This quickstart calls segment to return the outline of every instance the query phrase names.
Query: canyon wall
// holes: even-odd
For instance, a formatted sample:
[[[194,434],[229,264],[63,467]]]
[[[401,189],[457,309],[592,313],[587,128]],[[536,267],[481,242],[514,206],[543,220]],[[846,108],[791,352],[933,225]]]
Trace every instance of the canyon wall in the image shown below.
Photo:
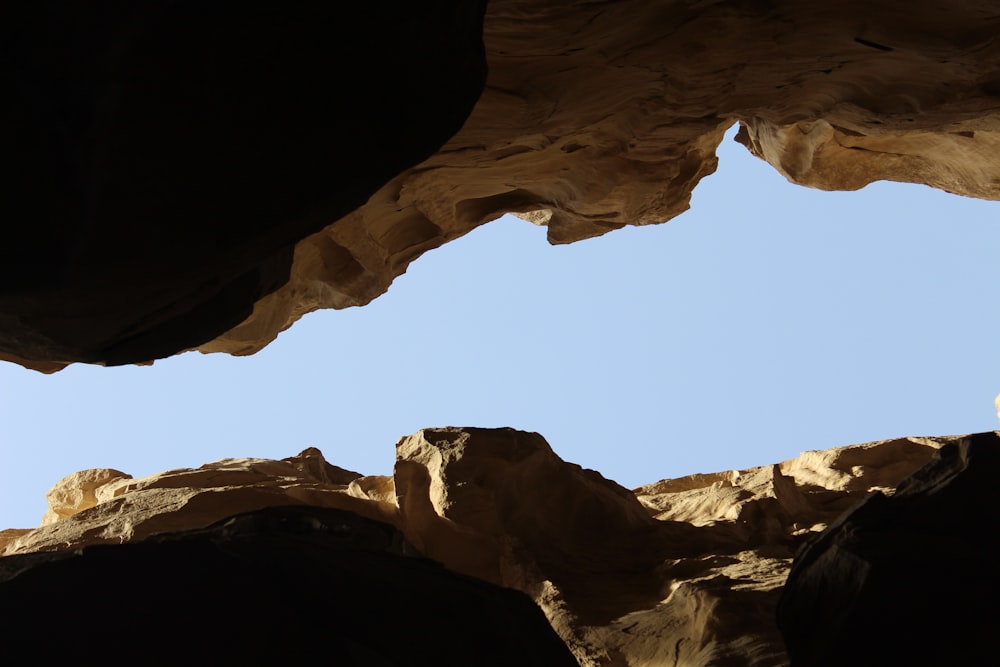
[[[554,2],[494,0],[487,5],[442,1],[418,6],[396,3],[350,16],[317,4],[260,13],[237,11],[235,3],[156,2],[122,15],[108,3],[54,3],[68,18],[55,23],[43,10],[24,9],[4,25],[5,68],[13,99],[5,111],[7,236],[0,259],[0,357],[48,372],[75,361],[116,364],[146,361],[189,349],[253,354],[310,309],[362,306],[383,293],[415,258],[509,211],[546,226],[551,243],[568,243],[630,225],[660,224],[685,211],[695,184],[716,167],[715,150],[728,126],[740,122],[739,140],[793,182],[824,189],[855,189],[877,179],[917,182],[972,197],[999,198],[998,123],[1000,104],[1000,9],[995,2],[820,2],[813,0]]]
[[[826,2],[795,0],[561,2],[436,0],[351,5],[304,3],[259,10],[234,1],[52,2],[12,8],[0,24],[0,78],[9,94],[2,113],[4,242],[0,244],[0,359],[50,373],[71,363],[140,364],[190,349],[251,355],[310,310],[366,305],[422,255],[509,211],[547,228],[550,243],[570,243],[632,225],[660,224],[686,211],[694,186],[716,168],[715,151],[726,129],[739,122],[738,141],[793,182],[815,188],[852,190],[878,179],[923,183],[965,196],[1000,200],[1000,6],[996,1]],[[895,440],[815,453],[773,466],[661,481],[632,491],[557,458],[537,433],[428,428],[399,442],[394,475],[373,478],[330,466],[315,449],[281,461],[240,458],[135,480],[117,470],[85,471],[56,485],[43,527],[0,531],[3,626],[16,637],[56,625],[45,606],[56,588],[88,610],[99,600],[122,640],[148,647],[164,622],[193,633],[192,647],[212,642],[188,607],[203,599],[255,606],[240,582],[218,579],[236,571],[246,584],[268,569],[258,550],[282,566],[260,591],[296,589],[294,570],[327,558],[351,565],[369,583],[390,575],[394,584],[366,600],[364,585],[332,606],[358,605],[380,622],[359,630],[341,613],[344,661],[399,665],[417,654],[388,652],[373,629],[406,632],[414,651],[434,647],[434,623],[409,626],[398,618],[463,625],[446,603],[431,612],[384,601],[446,589],[471,608],[503,609],[526,622],[436,658],[457,665],[484,644],[504,646],[538,629],[516,589],[534,601],[582,665],[884,664],[897,658],[988,665],[988,604],[998,593],[983,540],[996,436]],[[149,565],[149,587],[179,586],[163,599],[173,620],[143,615],[126,582],[112,578],[121,562]],[[289,613],[275,657],[327,655],[314,615]],[[217,568],[157,579],[164,562],[198,563],[205,553]],[[554,665],[568,656],[542,627],[533,646]],[[85,641],[62,629],[50,646],[71,657]],[[256,633],[235,622],[243,657],[253,660]],[[881,642],[880,652],[843,654],[850,641]],[[347,585],[321,566],[313,576],[331,590]],[[183,580],[217,585],[206,598]],[[220,660],[237,655],[230,645],[209,654]],[[784,584],[796,548],[805,551]],[[526,662],[515,650],[500,661]]]
[[[39,529],[9,532],[0,548],[0,567],[19,568],[29,554],[77,553],[99,545],[137,544],[196,533],[236,515],[292,506],[345,511],[359,519],[398,530],[410,550],[445,566],[448,571],[524,593],[534,601],[581,665],[785,665],[789,660],[776,620],[777,606],[796,550],[816,538],[861,500],[894,496],[896,485],[934,458],[941,447],[968,448],[968,438],[906,438],[813,452],[774,465],[659,481],[630,491],[594,472],[559,459],[539,434],[504,429],[430,428],[399,440],[393,476],[365,476],[330,465],[315,448],[283,460],[231,459],[136,479],[118,471],[83,471],[60,480],[48,495],[50,510]],[[801,626],[814,629],[815,609],[790,614]],[[967,551],[959,549],[939,561],[940,569],[957,563]],[[996,447],[996,433],[977,436],[977,447]],[[949,520],[952,533],[970,528],[960,515]],[[971,493],[981,493],[987,467]],[[923,539],[937,541],[944,530]],[[934,583],[923,584],[932,596]]]

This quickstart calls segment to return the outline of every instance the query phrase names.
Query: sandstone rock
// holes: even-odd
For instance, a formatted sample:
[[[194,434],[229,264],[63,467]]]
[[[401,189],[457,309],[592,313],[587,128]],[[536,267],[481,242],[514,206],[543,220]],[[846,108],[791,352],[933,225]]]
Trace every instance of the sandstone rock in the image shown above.
[[[308,448],[296,456],[276,461],[267,459],[226,459],[193,469],[178,469],[136,479],[126,476],[99,488],[98,503],[53,522],[47,519],[40,528],[13,539],[0,554],[6,555],[71,548],[86,545],[137,541],[157,534],[202,528],[234,514],[271,506],[304,505],[345,509],[375,520],[393,523],[397,512],[395,505],[352,496],[346,490],[362,476],[328,464],[316,448]],[[63,481],[75,479],[72,474]]]
[[[400,667],[412,665],[568,667],[577,663],[534,604],[523,594],[456,574],[416,555],[394,528],[347,512],[313,507],[268,508],[233,517],[206,528],[159,536],[128,544],[91,546],[76,550],[0,558],[0,626],[23,647],[38,646],[46,663],[96,665],[108,661],[110,653],[147,665],[210,664],[233,665],[294,665],[331,664],[362,667]],[[70,614],[58,605],[69,605],[82,613]]]
[[[197,531],[232,514],[266,507],[296,505],[342,509],[395,526],[417,550],[450,570],[528,593],[582,665],[784,665],[788,661],[774,618],[779,596],[795,550],[875,489],[889,495],[902,479],[925,464],[948,438],[905,438],[805,454],[773,466],[665,480],[630,491],[594,472],[560,460],[540,435],[507,429],[431,428],[399,440],[394,477],[361,475],[329,465],[315,448],[284,460],[231,459],[139,479],[120,479],[104,486],[94,506],[15,538],[2,553],[11,556],[42,552],[66,552],[91,545],[139,542],[168,532]]]
[[[780,601],[778,618],[793,664],[814,667],[853,665],[983,665],[996,663],[996,614],[992,607],[1000,593],[1000,579],[992,562],[995,549],[991,527],[995,522],[992,498],[1000,464],[1000,433],[986,433],[955,439],[942,447],[932,461],[903,482],[892,497],[877,493],[836,521],[797,556]]]
[[[360,6],[348,22],[334,4],[260,14],[227,3],[151,2],[122,15],[100,3],[57,3],[61,23],[49,24],[41,10],[26,9],[3,25],[12,100],[5,111],[12,209],[3,218],[33,221],[8,228],[0,265],[0,358],[50,372],[71,361],[130,364],[189,349],[253,354],[309,310],[364,305],[382,293],[419,256],[509,211],[546,225],[551,243],[567,243],[630,225],[662,223],[687,209],[692,188],[716,167],[715,149],[730,125],[741,122],[740,141],[794,182],[825,189],[856,189],[876,179],[916,182],[975,197],[1000,199],[997,20],[993,3],[784,0],[769,2],[546,2],[491,0],[482,23],[483,3],[439,2]],[[77,77],[71,86],[56,74],[65,66]],[[44,51],[32,48],[41,34],[51,36]]]
[[[0,556],[2,556],[5,550],[10,543],[24,535],[32,532],[32,529],[2,529],[0,532]]]
[[[297,245],[289,283],[256,304],[252,316],[199,350],[252,354],[310,310],[366,304],[383,292],[414,258],[510,211],[547,228],[550,242],[565,243],[606,233],[624,226],[662,223],[687,210],[693,187],[716,168],[715,150],[728,126],[741,122],[740,141],[793,182],[824,189],[853,190],[878,179],[922,183],[969,196],[998,200],[1000,123],[996,107],[998,45],[988,3],[925,2],[904,7],[891,2],[791,0],[763,3],[663,3],[633,0],[608,5],[576,2],[538,3],[525,0],[491,0],[483,27],[489,70],[486,89],[465,125],[438,153],[390,181],[357,210]]]
[[[357,208],[390,179],[434,153],[462,125],[483,88],[485,69],[481,30],[484,0],[361,3],[348,9],[337,3],[297,3],[258,7],[227,0],[152,0],[124,7],[108,0],[83,3],[59,0],[20,7],[0,24],[0,77],[8,94],[2,111],[4,239],[0,247],[0,357],[48,372],[68,362],[133,363],[166,356],[206,342],[248,318],[255,301],[287,282],[295,243]],[[344,280],[354,265],[345,253],[327,252],[324,268]]]
[[[99,502],[108,499],[114,492],[107,493],[107,498],[101,493],[104,487],[120,480],[131,479],[131,475],[112,469],[101,468],[86,470],[70,474],[57,482],[46,494],[48,509],[40,525],[48,525],[94,506]]]

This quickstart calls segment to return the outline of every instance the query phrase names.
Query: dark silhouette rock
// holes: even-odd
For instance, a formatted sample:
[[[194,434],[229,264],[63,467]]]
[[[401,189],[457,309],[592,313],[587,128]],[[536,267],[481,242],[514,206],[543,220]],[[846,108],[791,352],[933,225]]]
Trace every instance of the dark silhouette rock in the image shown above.
[[[45,1],[8,8],[0,25],[0,78],[7,94],[0,110],[4,197],[0,206],[0,358],[49,372],[76,361],[118,364],[147,361],[190,349],[251,355],[310,310],[365,305],[381,294],[416,258],[509,211],[546,226],[551,243],[568,243],[632,225],[660,224],[687,210],[693,188],[716,167],[715,149],[733,123],[741,122],[740,142],[791,181],[817,188],[853,190],[880,179],[922,183],[967,196],[1000,200],[997,11],[989,1],[897,3],[871,0],[668,3],[634,0],[613,3],[431,0],[417,3],[294,3],[261,9],[231,0],[153,0],[137,3]]]
[[[139,664],[162,665],[188,664],[398,666],[420,665],[571,666],[578,664],[531,600],[522,593],[454,573],[418,555],[395,528],[344,511],[311,507],[282,507],[238,515],[206,528],[155,537],[137,543],[92,546],[73,551],[38,553],[0,558],[0,619],[5,635],[23,646],[34,645],[47,664],[105,664],[111,652]]]
[[[460,128],[482,91],[486,73],[481,27],[485,1],[434,0],[417,3],[292,3],[256,5],[227,0],[120,3],[104,0],[82,3],[58,0],[26,4],[6,11],[0,34],[0,78],[7,92],[0,116],[4,192],[0,213],[5,225],[0,250],[0,356],[53,371],[45,362],[81,361],[120,364],[159,358],[202,344],[246,319],[255,301],[287,282],[294,244],[355,209],[388,180],[432,154]]]
[[[975,434],[943,446],[932,461],[901,483],[892,497],[876,493],[836,521],[797,555],[779,603],[778,619],[793,665],[812,667],[852,665],[983,665],[996,663],[996,613],[992,606],[1000,595],[1000,576],[993,564],[995,549],[991,527],[996,521],[993,498],[1000,467],[1000,433]]]

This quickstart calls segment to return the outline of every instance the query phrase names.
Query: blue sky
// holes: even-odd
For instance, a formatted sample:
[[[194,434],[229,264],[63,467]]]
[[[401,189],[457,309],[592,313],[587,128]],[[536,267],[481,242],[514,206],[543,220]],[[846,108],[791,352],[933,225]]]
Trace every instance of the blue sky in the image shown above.
[[[543,229],[507,216],[417,260],[386,294],[365,308],[312,313],[253,358],[190,353],[145,367],[98,368],[77,365],[49,377],[0,362],[0,528],[36,526],[45,508],[44,493],[60,476],[89,467],[113,467],[138,476],[232,456],[284,457],[314,445],[334,464],[368,474],[391,474],[395,440],[426,426],[509,426],[543,433],[558,454],[630,487],[664,478],[773,463],[805,451],[898,436],[964,433],[996,428],[993,398],[1000,390],[1000,311],[991,290],[1000,288],[1000,204],[962,198],[915,185],[880,183],[852,193],[828,193],[794,186],[732,141],[731,131],[719,151],[721,169],[698,185],[690,211],[664,225],[627,229],[569,246],[548,246]]]

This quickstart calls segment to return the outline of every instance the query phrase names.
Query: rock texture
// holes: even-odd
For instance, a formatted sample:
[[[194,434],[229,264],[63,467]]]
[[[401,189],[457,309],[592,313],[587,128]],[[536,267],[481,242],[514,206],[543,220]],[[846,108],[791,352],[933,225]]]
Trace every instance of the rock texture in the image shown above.
[[[100,544],[141,543],[165,532],[197,531],[232,514],[278,506],[299,505],[346,510],[395,526],[415,549],[455,572],[524,592],[533,599],[582,665],[784,665],[788,660],[774,618],[778,598],[796,549],[873,491],[891,494],[898,483],[931,459],[937,449],[955,438],[905,438],[818,452],[770,466],[662,481],[629,491],[593,471],[560,460],[540,435],[507,429],[431,428],[399,440],[394,476],[363,476],[329,465],[315,448],[284,460],[232,459],[138,479],[117,478],[91,490],[98,504],[16,537],[1,552],[6,556],[67,551]],[[105,474],[73,475],[57,484],[63,496]]]
[[[420,254],[509,211],[546,226],[551,243],[565,243],[603,234],[622,226],[663,223],[686,210],[694,186],[716,168],[715,150],[728,126],[741,121],[740,141],[794,182],[823,189],[856,189],[880,179],[916,182],[975,197],[1000,199],[1000,163],[996,158],[1000,126],[998,9],[995,2],[950,3],[830,2],[792,0],[769,2],[693,2],[539,3],[522,0],[492,0],[483,26],[490,72],[485,91],[462,130],[434,156],[392,180],[359,209],[297,246],[290,283],[258,303],[250,319],[200,350],[252,354],[310,309],[363,305],[381,293]],[[328,248],[350,252],[356,272],[332,278],[326,258]]]
[[[92,546],[72,551],[43,552],[0,559],[0,625],[24,650],[37,645],[49,664],[104,665],[111,655],[125,655],[146,665],[343,665],[351,667],[403,667],[408,665],[569,667],[577,663],[534,604],[523,594],[450,572],[429,560],[417,558],[396,529],[347,512],[311,507],[265,509],[236,516],[202,529],[160,536],[129,544]]]
[[[5,66],[13,101],[3,111],[10,226],[0,256],[0,355],[47,372],[73,361],[128,363],[169,355],[187,347],[248,355],[311,309],[363,305],[385,291],[416,257],[508,211],[547,226],[551,242],[567,243],[622,227],[664,222],[685,210],[696,182],[716,168],[715,149],[728,126],[741,121],[740,141],[794,182],[825,189],[854,189],[878,179],[918,182],[973,197],[999,198],[1000,10],[995,0],[896,2],[629,0],[612,3],[491,0],[481,24],[482,5],[464,2],[360,4],[347,21],[333,5],[255,13],[222,2],[153,2],[123,14],[109,3],[54,2],[48,14],[35,4],[4,22]],[[483,90],[484,59],[490,71]]]
[[[254,302],[287,282],[295,244],[357,208],[392,177],[427,158],[460,128],[483,89],[486,70],[481,34],[484,0],[360,3],[349,8],[332,3],[297,3],[256,7],[232,0],[154,0],[126,5],[110,0],[50,0],[10,9],[0,24],[0,77],[7,95],[0,116],[4,194],[0,208],[5,230],[0,252],[0,357],[50,372],[68,361],[131,363],[166,356],[210,340],[250,316]],[[350,254],[329,242],[324,247],[324,270],[343,280],[352,272]]]
[[[124,475],[94,488],[89,481],[103,476],[104,470],[74,473],[59,481],[47,495],[50,507],[40,528],[10,541],[4,555],[36,551],[48,551],[94,544],[114,544],[142,540],[153,535],[205,527],[232,515],[268,507],[301,505],[348,510],[377,521],[397,523],[395,507],[386,502],[374,502],[353,489],[352,483],[362,476],[328,464],[317,449],[307,449],[296,456],[284,460],[248,459],[226,459],[193,469],[179,469],[137,479]],[[74,493],[73,483],[82,485],[77,494],[91,493],[100,503],[88,507],[81,504],[78,511],[70,515],[59,498]],[[63,510],[63,519],[50,523],[49,518]]]
[[[995,516],[991,500],[1000,463],[1000,433],[978,434],[944,445],[931,463],[900,484],[894,496],[876,494],[836,521],[797,557],[779,606],[779,621],[794,666],[831,667],[846,664],[869,666],[892,664],[921,665],[984,665],[996,663],[996,601],[1000,595],[1000,576],[993,564]]]

